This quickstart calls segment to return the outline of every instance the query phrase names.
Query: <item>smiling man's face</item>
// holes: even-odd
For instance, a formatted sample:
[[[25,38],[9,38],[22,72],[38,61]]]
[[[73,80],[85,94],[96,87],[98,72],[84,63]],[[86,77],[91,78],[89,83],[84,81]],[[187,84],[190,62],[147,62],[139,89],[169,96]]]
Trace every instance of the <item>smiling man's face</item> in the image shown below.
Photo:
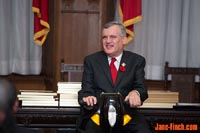
[[[121,54],[123,50],[124,46],[126,42],[126,37],[122,36],[121,34],[120,27],[118,25],[114,25],[108,28],[104,28],[102,32],[102,41],[103,49],[107,55],[111,57],[115,57]]]

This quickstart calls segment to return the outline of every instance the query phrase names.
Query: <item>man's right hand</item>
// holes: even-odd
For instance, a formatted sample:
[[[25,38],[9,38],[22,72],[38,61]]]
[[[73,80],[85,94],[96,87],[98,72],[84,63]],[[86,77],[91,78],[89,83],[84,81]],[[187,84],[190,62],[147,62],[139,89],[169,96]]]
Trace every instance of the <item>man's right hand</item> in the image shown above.
[[[93,105],[97,104],[97,98],[93,96],[89,96],[87,97],[83,97],[83,102],[87,103],[87,106],[95,106]]]

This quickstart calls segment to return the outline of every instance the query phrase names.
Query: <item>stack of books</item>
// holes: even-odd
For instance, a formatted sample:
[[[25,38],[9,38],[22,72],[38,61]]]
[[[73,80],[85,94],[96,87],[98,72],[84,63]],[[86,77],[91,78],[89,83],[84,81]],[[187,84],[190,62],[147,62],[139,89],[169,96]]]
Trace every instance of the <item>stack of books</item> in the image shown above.
[[[162,90],[164,91],[149,90],[148,93],[149,97],[148,99],[144,101],[143,105],[140,107],[145,108],[173,108],[173,106],[175,106],[179,101],[179,93],[177,92],[166,91]]]
[[[17,95],[18,99],[20,102],[22,107],[25,106],[31,107],[35,106],[40,107],[58,107],[58,100],[57,93],[52,91],[42,90],[19,90],[19,94]]]
[[[78,102],[78,92],[81,88],[81,83],[79,82],[58,82],[57,84],[58,88],[57,92],[59,96],[59,106],[62,107],[78,107],[80,106]]]
[[[42,90],[20,90],[18,96],[18,100],[21,101],[21,106],[27,106],[34,107],[32,106],[53,107],[78,107],[80,106],[78,102],[78,92],[81,88],[81,83],[79,82],[58,82],[57,84],[58,88],[57,92]],[[140,108],[172,108],[178,104],[179,100],[179,92],[163,91],[150,90],[148,91],[149,99],[145,100],[143,104]]]

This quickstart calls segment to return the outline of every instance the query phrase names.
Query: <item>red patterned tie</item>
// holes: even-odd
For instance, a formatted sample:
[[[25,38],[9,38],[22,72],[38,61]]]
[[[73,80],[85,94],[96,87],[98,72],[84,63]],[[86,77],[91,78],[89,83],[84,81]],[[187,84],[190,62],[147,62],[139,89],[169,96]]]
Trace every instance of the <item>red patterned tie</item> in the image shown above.
[[[114,63],[116,60],[116,58],[112,58],[111,61],[110,65],[110,69],[112,77],[113,83],[114,85],[116,83],[117,71],[116,67],[115,67]]]

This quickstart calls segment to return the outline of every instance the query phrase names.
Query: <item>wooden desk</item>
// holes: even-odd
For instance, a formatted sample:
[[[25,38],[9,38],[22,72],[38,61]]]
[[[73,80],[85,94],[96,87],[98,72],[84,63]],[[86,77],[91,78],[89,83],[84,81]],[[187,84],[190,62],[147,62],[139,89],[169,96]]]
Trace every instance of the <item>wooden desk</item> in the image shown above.
[[[74,131],[76,130],[76,121],[79,115],[79,108],[19,108],[17,115],[16,113],[17,124],[23,126],[39,129],[49,129],[60,130],[58,129]],[[194,110],[188,109],[190,110],[178,109],[164,109],[142,108],[138,109],[140,113],[144,115],[150,125],[153,131],[157,123],[162,124],[167,124],[171,123],[182,124],[180,123],[187,124],[198,124],[198,128],[200,131],[200,110]]]
[[[60,129],[71,130],[75,130],[76,126],[76,121],[79,116],[79,113],[80,109],[78,108],[19,108],[17,113],[16,116],[17,124],[21,126],[30,127],[28,128],[45,129]]]

